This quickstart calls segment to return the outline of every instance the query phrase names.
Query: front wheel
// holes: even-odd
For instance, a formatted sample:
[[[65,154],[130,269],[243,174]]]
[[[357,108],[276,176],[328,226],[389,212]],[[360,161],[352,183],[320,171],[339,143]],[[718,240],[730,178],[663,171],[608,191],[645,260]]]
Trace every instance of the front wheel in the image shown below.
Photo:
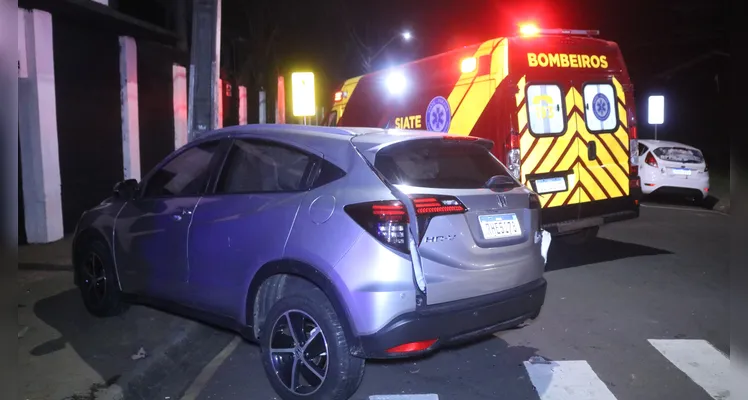
[[[127,309],[127,305],[122,301],[112,256],[107,246],[98,240],[86,245],[81,258],[76,266],[79,277],[79,286],[85,307],[93,315],[99,317],[107,317],[119,315]]]
[[[283,298],[272,307],[265,320],[261,332],[260,339],[263,366],[272,386],[282,399],[287,400],[312,399],[327,400],[345,400],[355,393],[363,377],[365,360],[352,356],[339,319],[329,301],[321,291],[316,290]]]

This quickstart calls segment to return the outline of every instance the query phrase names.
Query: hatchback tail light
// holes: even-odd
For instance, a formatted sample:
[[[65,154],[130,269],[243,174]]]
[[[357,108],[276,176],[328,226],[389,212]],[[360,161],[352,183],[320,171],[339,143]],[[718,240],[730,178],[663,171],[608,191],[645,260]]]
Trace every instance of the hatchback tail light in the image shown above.
[[[408,230],[407,225],[409,221],[406,207],[399,201],[378,201],[349,205],[344,208],[348,215],[374,237],[385,245],[389,247],[404,253],[409,253],[408,242]],[[465,206],[456,198],[452,196],[443,196],[419,195],[413,197],[413,203],[416,211],[419,227],[421,241],[430,220],[435,216],[462,213],[466,211]]]
[[[648,152],[647,156],[645,158],[645,163],[653,167],[657,168],[658,166],[657,160],[655,158],[651,152]]]

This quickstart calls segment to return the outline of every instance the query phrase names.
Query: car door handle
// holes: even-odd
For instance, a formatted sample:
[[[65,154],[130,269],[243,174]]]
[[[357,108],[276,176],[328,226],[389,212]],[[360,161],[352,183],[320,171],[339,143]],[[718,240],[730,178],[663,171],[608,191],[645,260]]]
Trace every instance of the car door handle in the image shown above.
[[[188,216],[192,214],[191,210],[184,208],[180,208],[176,213],[172,214],[172,216],[173,220],[177,221],[181,221],[182,220],[184,216]]]
[[[591,141],[587,143],[588,155],[588,160],[593,161],[597,159],[596,150],[596,143],[595,141]]]

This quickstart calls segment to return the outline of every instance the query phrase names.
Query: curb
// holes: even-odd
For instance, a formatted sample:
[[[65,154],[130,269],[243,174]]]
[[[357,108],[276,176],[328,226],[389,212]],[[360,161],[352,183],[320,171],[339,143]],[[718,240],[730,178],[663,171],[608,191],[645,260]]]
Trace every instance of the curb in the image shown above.
[[[203,336],[209,336],[211,329],[194,321],[188,321],[185,327],[174,336],[173,340],[152,350],[146,358],[134,368],[121,376],[116,382],[95,395],[97,400],[121,400],[127,398],[142,398],[147,399],[154,398],[151,394],[151,389],[154,393],[157,389],[145,384],[147,379],[151,380],[153,376],[168,375],[174,366],[178,365],[184,356],[194,344],[195,341],[199,342]]]

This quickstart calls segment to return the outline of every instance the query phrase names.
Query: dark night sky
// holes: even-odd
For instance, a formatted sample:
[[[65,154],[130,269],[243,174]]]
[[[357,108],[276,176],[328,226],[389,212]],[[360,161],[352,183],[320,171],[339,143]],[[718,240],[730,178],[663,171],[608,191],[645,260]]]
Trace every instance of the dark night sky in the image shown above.
[[[515,33],[519,22],[533,21],[542,27],[557,28],[599,29],[602,38],[615,41],[620,45],[636,89],[640,137],[651,137],[653,131],[646,123],[646,96],[657,91],[666,95],[666,125],[660,128],[660,138],[678,140],[704,147],[707,156],[718,164],[729,159],[728,136],[723,123],[727,92],[730,86],[727,32],[727,0],[633,0],[621,1],[599,0],[385,0],[372,1],[351,0],[223,0],[223,52],[229,53],[231,39],[240,36],[246,39],[245,47],[239,46],[239,60],[248,53],[256,55],[268,32],[277,28],[276,42],[272,47],[277,65],[283,73],[304,69],[313,70],[317,77],[320,104],[329,105],[334,87],[347,78],[361,74],[359,59],[348,35],[346,22],[355,27],[368,44],[376,48],[402,29],[409,29],[417,40],[407,43],[394,41],[373,65],[375,69],[412,60],[491,38]],[[274,85],[274,68],[270,68],[263,80],[268,87]],[[246,73],[243,80],[252,90],[258,86]],[[148,2],[148,0],[118,0],[121,2]],[[668,77],[661,75],[673,69],[677,71]],[[252,29],[265,32],[253,36]],[[232,65],[224,61],[224,69]],[[690,62],[701,57],[701,62]]]

